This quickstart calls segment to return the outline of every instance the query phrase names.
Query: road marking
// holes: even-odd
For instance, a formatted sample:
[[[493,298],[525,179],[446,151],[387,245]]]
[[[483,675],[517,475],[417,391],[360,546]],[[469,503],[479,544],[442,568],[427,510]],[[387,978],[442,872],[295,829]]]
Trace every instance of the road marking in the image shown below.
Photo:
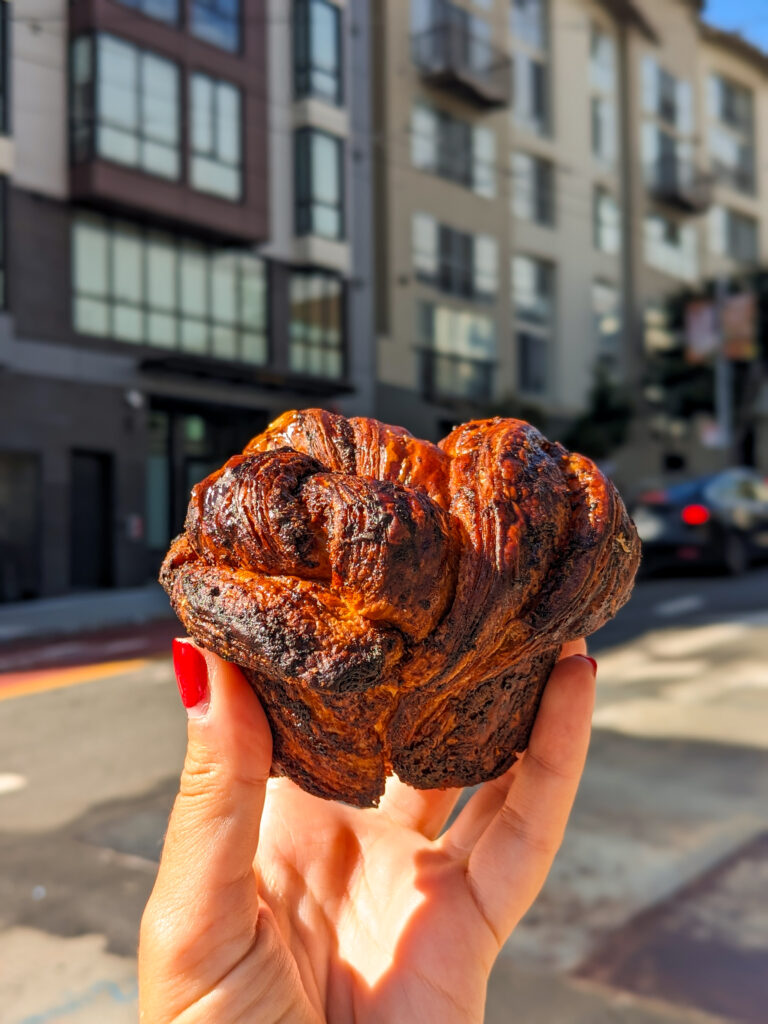
[[[741,621],[712,623],[708,625],[661,631],[650,635],[645,645],[651,655],[658,658],[680,658],[703,653],[704,651],[731,643],[742,637],[750,631],[750,626]]]
[[[690,613],[701,609],[705,603],[703,598],[698,595],[691,594],[668,600],[657,605],[653,609],[654,614],[661,617],[674,617]]]
[[[16,792],[25,788],[28,783],[26,777],[22,775],[13,773],[0,773],[0,795]]]
[[[53,690],[95,681],[140,670],[149,664],[149,659],[133,659],[59,669],[12,673],[0,676],[0,701],[22,696]]]

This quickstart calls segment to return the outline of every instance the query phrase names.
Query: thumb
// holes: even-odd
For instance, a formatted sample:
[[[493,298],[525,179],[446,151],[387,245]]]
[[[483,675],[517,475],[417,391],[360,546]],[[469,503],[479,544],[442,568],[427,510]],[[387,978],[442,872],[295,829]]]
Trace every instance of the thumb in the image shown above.
[[[272,742],[267,720],[258,700],[237,667],[185,640],[174,640],[174,666],[181,695],[188,712],[188,747],[179,791],[169,823],[156,887],[183,912],[187,926],[192,925],[191,915],[223,917],[222,894],[248,915],[256,906],[256,880],[253,867],[272,756]],[[207,928],[216,922],[209,920],[197,922]],[[252,931],[253,916],[247,928]]]

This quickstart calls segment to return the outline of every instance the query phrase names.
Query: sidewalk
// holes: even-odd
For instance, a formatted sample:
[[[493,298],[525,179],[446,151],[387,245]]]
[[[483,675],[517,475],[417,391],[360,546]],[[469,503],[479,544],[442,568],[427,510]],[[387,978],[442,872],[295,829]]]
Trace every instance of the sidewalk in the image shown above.
[[[5,654],[9,644],[43,638],[59,638],[72,635],[91,634],[102,630],[136,626],[172,617],[167,597],[158,584],[152,583],[143,587],[65,595],[54,598],[0,605],[0,660]]]

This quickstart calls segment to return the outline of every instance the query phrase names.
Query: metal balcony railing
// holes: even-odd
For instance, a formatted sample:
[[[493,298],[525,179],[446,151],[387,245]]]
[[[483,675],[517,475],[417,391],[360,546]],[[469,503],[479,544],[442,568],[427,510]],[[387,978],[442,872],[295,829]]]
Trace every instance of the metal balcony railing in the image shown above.
[[[424,80],[435,86],[450,90],[475,104],[486,107],[508,106],[512,99],[512,67],[510,58],[486,39],[476,35],[459,22],[447,21],[412,36],[412,57]]]
[[[714,176],[703,173],[694,163],[675,157],[663,157],[647,167],[646,172],[649,190],[657,200],[689,212],[698,213],[706,211],[713,203]]]
[[[421,366],[421,390],[424,397],[431,401],[454,400],[458,399],[484,401],[492,398],[492,382],[495,363],[475,360],[422,348],[420,352]]]

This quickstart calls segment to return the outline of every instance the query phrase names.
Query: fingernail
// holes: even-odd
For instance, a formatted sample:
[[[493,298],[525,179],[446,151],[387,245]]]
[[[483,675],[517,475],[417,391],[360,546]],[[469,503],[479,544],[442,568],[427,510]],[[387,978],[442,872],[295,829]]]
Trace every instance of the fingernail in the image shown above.
[[[194,709],[200,713],[204,713],[208,706],[209,692],[207,666],[205,659],[199,650],[190,641],[183,639],[173,639],[173,663],[178,687],[183,705],[189,711]]]
[[[594,677],[597,675],[598,665],[597,661],[593,658],[587,655],[578,654],[573,656],[586,661],[591,665],[593,672]]]

